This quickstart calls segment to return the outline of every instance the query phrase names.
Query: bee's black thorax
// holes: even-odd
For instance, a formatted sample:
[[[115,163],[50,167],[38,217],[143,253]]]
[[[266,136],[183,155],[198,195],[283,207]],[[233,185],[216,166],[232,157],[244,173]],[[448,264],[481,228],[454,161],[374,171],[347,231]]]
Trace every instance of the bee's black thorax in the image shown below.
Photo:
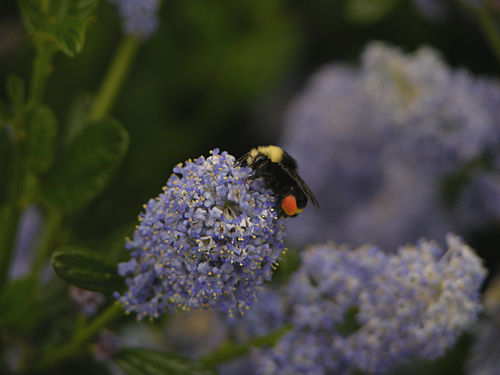
[[[307,203],[307,196],[302,191],[298,185],[280,165],[269,161],[265,161],[260,166],[260,168],[264,168],[266,172],[256,173],[256,176],[260,175],[262,177],[267,188],[274,191],[280,201],[288,195],[293,195],[296,199],[298,208],[300,209],[305,207]]]

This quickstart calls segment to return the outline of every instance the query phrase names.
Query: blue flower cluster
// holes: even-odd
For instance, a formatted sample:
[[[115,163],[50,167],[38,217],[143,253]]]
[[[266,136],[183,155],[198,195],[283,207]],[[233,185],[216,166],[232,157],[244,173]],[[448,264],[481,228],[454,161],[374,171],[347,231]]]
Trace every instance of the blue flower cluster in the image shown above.
[[[293,101],[288,114],[281,145],[298,160],[302,174],[322,204],[322,211],[305,210],[302,219],[286,223],[290,240],[299,246],[314,241],[328,241],[347,242],[355,246],[371,241],[394,252],[399,244],[423,237],[442,238],[446,232],[470,230],[470,224],[476,217],[497,220],[489,202],[500,202],[500,178],[491,171],[500,145],[500,111],[500,85],[494,80],[472,77],[467,71],[450,69],[434,49],[423,47],[411,55],[380,42],[369,44],[363,54],[360,69],[337,66],[327,66],[314,75],[304,93]],[[444,197],[446,182],[454,175],[463,176],[462,185],[453,187],[457,193],[452,205]],[[486,173],[490,176],[477,183],[473,179]],[[485,195],[477,196],[477,190],[488,191]],[[490,165],[484,165],[480,160],[490,160]]]
[[[421,240],[417,245],[407,245],[400,248],[397,254],[388,255],[376,247],[366,246],[352,250],[345,246],[336,246],[332,244],[311,247],[304,252],[302,266],[293,276],[288,287],[288,293],[291,300],[293,330],[286,334],[273,349],[258,351],[259,370],[261,374],[349,374],[357,370],[379,374],[416,359],[434,359],[440,356],[455,343],[457,337],[475,320],[480,309],[479,300],[479,290],[486,272],[474,251],[453,234],[446,237],[448,249],[445,253],[435,242]]]
[[[176,166],[161,194],[148,202],[139,218],[140,224],[127,246],[131,253],[131,261],[119,264],[119,273],[127,278],[128,291],[118,297],[126,310],[137,312],[139,320],[146,316],[155,318],[167,311],[172,312],[176,309],[214,308],[230,315],[245,312],[255,300],[258,289],[270,278],[274,267],[284,250],[282,225],[277,216],[276,199],[260,180],[245,180],[253,171],[249,168],[235,165],[235,157],[215,149],[209,158],[202,157]]]
[[[149,37],[158,27],[158,13],[160,5],[160,0],[108,0],[112,3],[116,5],[123,23],[123,29],[125,33],[145,38]]]

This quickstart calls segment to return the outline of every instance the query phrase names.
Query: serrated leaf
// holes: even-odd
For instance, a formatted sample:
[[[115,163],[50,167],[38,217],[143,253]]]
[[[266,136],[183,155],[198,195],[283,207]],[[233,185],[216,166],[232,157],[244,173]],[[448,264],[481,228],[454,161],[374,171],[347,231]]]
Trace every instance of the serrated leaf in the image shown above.
[[[10,184],[9,183],[11,178],[12,168],[12,162],[13,142],[12,135],[6,127],[2,127],[0,130],[0,206],[6,201]]]
[[[2,330],[10,327],[14,327],[25,330],[29,330],[36,321],[38,312],[36,295],[37,287],[36,279],[31,277],[10,281],[2,290],[0,297],[0,329]]]
[[[123,348],[120,352],[117,358],[117,363],[124,372],[129,375],[161,375],[165,374],[180,375],[209,375],[214,373],[201,367],[199,363],[192,361],[186,359],[170,353],[162,352],[156,350],[137,348]]]
[[[66,54],[72,57],[81,51],[83,47],[85,39],[85,34],[87,22],[87,19],[80,16],[69,16],[64,19],[60,20],[55,26],[52,33],[57,41],[58,47]]]
[[[57,119],[51,110],[45,106],[39,106],[30,113],[27,126],[28,133],[27,146],[27,154],[26,159],[28,169],[37,174],[41,174],[47,171],[53,162],[56,144],[57,126]]]
[[[387,15],[393,10],[400,0],[349,0],[346,4],[345,12],[348,19],[352,22],[358,24],[366,25],[374,23],[380,20]]]
[[[46,201],[64,212],[72,212],[82,208],[104,190],[112,174],[123,158],[128,147],[129,141],[128,133],[117,121],[105,119],[90,124],[60,156],[42,184],[42,193]]]
[[[124,286],[124,281],[122,277],[117,274],[117,265],[109,263],[106,259],[97,253],[86,248],[73,246],[64,246],[55,250],[52,256],[52,266],[57,275],[64,280],[83,289],[102,292],[111,292],[119,290]]]
[[[7,77],[7,92],[8,96],[12,103],[15,108],[18,108],[24,104],[25,98],[25,85],[22,79],[18,76],[13,74]]]

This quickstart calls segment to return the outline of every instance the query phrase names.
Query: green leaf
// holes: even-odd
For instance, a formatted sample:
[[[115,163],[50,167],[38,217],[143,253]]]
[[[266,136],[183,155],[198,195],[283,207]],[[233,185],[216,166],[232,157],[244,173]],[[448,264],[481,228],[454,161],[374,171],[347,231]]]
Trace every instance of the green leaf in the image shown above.
[[[42,193],[47,202],[53,205],[63,212],[72,212],[82,208],[104,190],[112,174],[123,158],[128,148],[129,138],[127,131],[116,121],[108,119],[103,119],[89,125],[60,156],[42,184]]]
[[[85,33],[87,24],[87,20],[79,16],[69,16],[64,19],[59,21],[55,26],[52,32],[56,39],[59,48],[66,54],[72,57],[81,51],[83,47],[85,39]]]
[[[9,189],[11,176],[12,172],[12,164],[13,142],[12,136],[7,128],[3,127],[0,130],[0,206],[6,201]]]
[[[275,272],[273,276],[273,282],[283,283],[287,282],[289,278],[300,266],[301,261],[299,252],[295,249],[291,248],[287,250],[287,252],[282,255],[279,261],[279,266]]]
[[[53,163],[56,144],[57,126],[57,119],[51,110],[45,106],[39,106],[30,113],[27,125],[28,134],[27,145],[27,154],[26,159],[28,169],[37,174],[41,174],[47,171]]]
[[[376,23],[391,12],[393,10],[400,0],[349,0],[346,4],[345,12],[348,19],[352,22],[356,24],[366,25]]]
[[[156,350],[135,348],[123,348],[117,357],[116,362],[125,373],[129,375],[161,375],[165,374],[178,375],[206,375],[215,373],[203,368],[197,363],[183,358],[170,353],[161,352]]]
[[[42,39],[51,41],[55,41],[56,46],[67,55],[73,56],[82,50],[84,43],[87,26],[91,16],[98,4],[98,0],[19,0],[23,21],[28,31],[36,35],[35,41]]]
[[[98,4],[98,0],[80,0],[74,1],[75,0],[71,1],[73,7],[72,12],[74,14],[84,17],[90,17],[96,8]]]
[[[106,259],[95,252],[86,248],[71,246],[64,246],[55,250],[52,256],[52,266],[57,275],[64,280],[83,289],[102,292],[111,292],[120,290],[124,285],[124,281],[122,277],[117,274],[117,265],[107,262]]]
[[[25,101],[25,85],[23,81],[19,76],[12,74],[7,77],[7,93],[14,107],[17,108],[21,107]]]
[[[5,286],[0,295],[0,332],[7,328],[15,328],[24,330],[28,330],[33,326],[37,319],[39,310],[37,300],[37,284],[35,278],[30,277],[12,281]]]
[[[93,96],[89,93],[84,92],[76,95],[71,104],[68,112],[68,116],[66,120],[66,131],[63,142],[66,145],[74,140],[76,136],[80,134],[88,123],[88,114],[89,114],[94,100]]]
[[[44,22],[46,16],[43,7],[43,1],[39,0],[18,0],[20,10],[24,25],[28,32],[32,33],[41,28]]]

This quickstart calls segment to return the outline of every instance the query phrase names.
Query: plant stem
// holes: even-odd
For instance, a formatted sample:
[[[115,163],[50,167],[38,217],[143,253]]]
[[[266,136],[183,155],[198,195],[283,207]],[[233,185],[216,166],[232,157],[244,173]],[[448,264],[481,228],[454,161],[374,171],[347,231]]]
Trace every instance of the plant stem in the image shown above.
[[[98,333],[102,328],[121,315],[123,311],[122,307],[119,303],[115,302],[88,324],[82,326],[76,330],[71,340],[65,345],[59,348],[52,349],[46,352],[35,368],[35,372],[43,372],[71,358],[84,344]]]
[[[288,325],[284,327],[264,336],[257,337],[241,345],[227,344],[223,346],[211,354],[202,358],[200,362],[204,367],[214,369],[217,364],[228,361],[232,359],[240,357],[248,353],[249,350],[253,347],[274,346],[279,339],[292,328]]]
[[[48,78],[52,71],[52,60],[54,53],[53,47],[49,44],[42,41],[36,42],[35,40],[36,51],[37,53],[33,63],[32,75],[30,85],[30,94],[28,103],[32,107],[41,101],[46,85]]]
[[[97,120],[103,118],[111,109],[131,67],[140,45],[140,39],[133,36],[125,36],[120,43],[106,74],[102,84],[96,96],[89,116],[90,120]]]
[[[497,25],[493,16],[486,7],[486,4],[483,5],[477,6],[470,5],[472,6],[467,7],[472,10],[476,17],[482,30],[488,41],[495,55],[500,63],[500,34],[498,25]]]
[[[43,230],[41,236],[39,240],[35,259],[33,263],[32,270],[31,269],[32,275],[37,276],[38,272],[45,262],[50,255],[51,249],[52,251],[51,245],[54,235],[58,232],[62,219],[62,214],[57,210],[53,208],[48,208],[45,217],[45,222],[43,226]]]

